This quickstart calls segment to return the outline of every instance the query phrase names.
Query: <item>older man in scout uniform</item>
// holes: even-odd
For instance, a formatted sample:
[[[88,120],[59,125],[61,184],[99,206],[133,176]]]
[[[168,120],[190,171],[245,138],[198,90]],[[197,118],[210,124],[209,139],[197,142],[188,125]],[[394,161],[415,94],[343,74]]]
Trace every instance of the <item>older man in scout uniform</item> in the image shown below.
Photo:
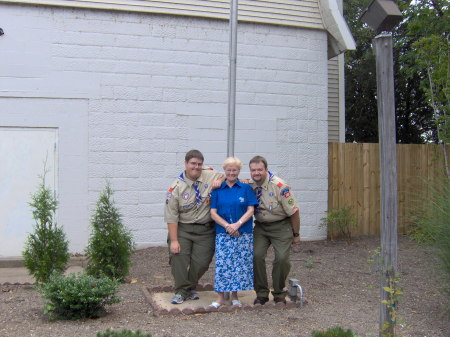
[[[256,155],[249,163],[251,178],[250,183],[256,195],[259,205],[255,207],[254,250],[254,283],[256,294],[255,304],[264,305],[269,299],[269,291],[265,261],[269,245],[273,246],[275,254],[272,273],[273,289],[272,294],[276,303],[286,303],[285,298],[287,294],[285,287],[286,280],[290,271],[289,253],[291,245],[300,242],[300,221],[299,208],[290,188],[283,180],[269,172],[266,158]]]
[[[208,269],[214,253],[215,233],[215,228],[210,216],[210,195],[214,182],[223,180],[223,175],[210,168],[203,168],[204,157],[199,150],[191,150],[185,154],[185,170],[171,185],[166,195],[165,220],[168,226],[168,239],[171,269],[175,282],[175,294],[171,300],[172,304],[181,304],[187,299],[200,299],[195,290],[199,280]]]

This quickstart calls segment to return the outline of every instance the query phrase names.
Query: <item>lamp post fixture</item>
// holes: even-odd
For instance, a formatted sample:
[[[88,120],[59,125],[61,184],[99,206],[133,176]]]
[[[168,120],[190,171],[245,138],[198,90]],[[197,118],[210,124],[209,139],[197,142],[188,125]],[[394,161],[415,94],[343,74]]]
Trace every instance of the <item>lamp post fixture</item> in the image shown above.
[[[402,19],[402,14],[397,6],[393,0],[373,0],[368,6],[361,16],[361,20],[367,24],[371,28],[377,32],[378,34],[384,31],[392,31],[395,27]]]
[[[376,62],[378,120],[380,151],[380,168],[381,182],[380,186],[381,202],[380,226],[381,256],[381,270],[380,295],[382,303],[380,305],[380,326],[379,337],[389,335],[395,337],[396,317],[395,313],[397,264],[397,182],[395,111],[393,65],[392,31],[402,19],[402,14],[393,0],[373,0],[363,14],[360,19],[379,34],[374,38],[373,43]]]

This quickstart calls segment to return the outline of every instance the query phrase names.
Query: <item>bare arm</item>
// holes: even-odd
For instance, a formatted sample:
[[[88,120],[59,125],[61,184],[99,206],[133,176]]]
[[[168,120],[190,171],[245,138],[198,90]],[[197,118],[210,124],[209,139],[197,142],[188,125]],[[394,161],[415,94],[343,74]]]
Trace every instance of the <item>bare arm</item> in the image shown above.
[[[254,214],[254,206],[248,206],[247,209],[246,213],[244,213],[244,214],[238,221],[242,222],[242,224],[248,221]]]
[[[180,253],[181,249],[180,245],[178,241],[178,224],[176,223],[167,223],[169,235],[170,245],[170,252],[174,254],[176,254]]]
[[[230,224],[233,233],[239,233],[238,229],[253,216],[254,212],[254,206],[248,206],[246,211],[236,223]]]
[[[231,227],[231,224],[230,224],[226,221],[217,213],[217,209],[213,208],[212,207],[210,211],[211,215],[211,218],[217,223],[221,226],[225,228],[226,232],[233,236],[238,236],[239,234],[235,229]]]
[[[300,209],[296,208],[295,213],[290,216],[291,225],[292,227],[293,233],[300,233],[300,215],[299,210]],[[296,237],[293,237],[292,243],[295,244],[300,242],[300,236]]]
[[[217,223],[221,226],[225,228],[227,231],[227,229],[230,224],[217,214],[217,209],[213,208],[210,209],[211,218]]]

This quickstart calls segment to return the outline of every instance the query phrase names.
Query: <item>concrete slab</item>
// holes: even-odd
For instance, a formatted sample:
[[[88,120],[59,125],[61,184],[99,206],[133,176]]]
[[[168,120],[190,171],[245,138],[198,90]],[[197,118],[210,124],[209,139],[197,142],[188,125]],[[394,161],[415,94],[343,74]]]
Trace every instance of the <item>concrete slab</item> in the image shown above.
[[[212,290],[212,285],[208,284],[206,285],[200,285],[197,289],[200,296],[200,300],[188,300],[180,304],[171,304],[170,301],[173,295],[173,290],[169,289],[161,289],[161,287],[149,288],[144,286],[143,291],[145,298],[152,308],[155,316],[163,315],[190,314],[197,314],[215,312],[229,312],[237,310],[248,310],[277,309],[282,310],[287,309],[300,308],[301,306],[299,299],[295,302],[291,301],[287,298],[287,303],[274,303],[273,299],[270,295],[270,300],[264,305],[257,304],[253,305],[255,295],[254,291],[245,291],[239,292],[239,298],[242,303],[242,307],[233,307],[230,300],[224,305],[217,309],[209,306],[216,298],[216,293]],[[305,300],[302,304],[306,304]]]
[[[35,284],[35,279],[29,274],[27,269],[23,267],[16,267],[12,268],[0,268],[0,285],[5,284]],[[68,275],[71,273],[83,272],[83,267],[79,266],[71,266],[66,270],[65,274]]]
[[[0,258],[0,285],[5,284],[35,284],[35,279],[30,275],[29,275],[28,271],[24,266],[22,257],[14,257],[12,258]],[[68,264],[68,268],[65,273],[67,276],[71,273],[75,273],[82,272],[86,264],[86,258],[81,256],[74,256],[69,258]]]
[[[216,300],[217,294],[213,291],[199,291],[200,299],[198,300],[188,300],[180,304],[175,305],[170,303],[171,299],[174,295],[173,292],[156,292],[152,294],[154,300],[157,305],[162,308],[167,310],[171,310],[173,308],[177,308],[181,310],[194,306],[201,306],[205,307],[210,305],[214,301]],[[242,291],[238,293],[239,298],[243,305],[252,305],[255,298],[255,291]],[[231,306],[231,300],[228,300],[226,304],[227,306]]]

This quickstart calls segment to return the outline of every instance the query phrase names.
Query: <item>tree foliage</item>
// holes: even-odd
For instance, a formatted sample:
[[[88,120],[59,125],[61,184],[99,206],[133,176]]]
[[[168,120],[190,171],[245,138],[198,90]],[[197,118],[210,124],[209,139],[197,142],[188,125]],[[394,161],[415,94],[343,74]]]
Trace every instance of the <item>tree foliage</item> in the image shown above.
[[[25,267],[38,283],[47,282],[53,271],[62,273],[66,270],[66,266],[69,258],[68,245],[65,234],[62,228],[57,225],[54,219],[56,210],[59,202],[54,198],[52,191],[45,185],[45,172],[36,193],[32,195],[32,201],[29,205],[31,206],[33,218],[35,221],[34,232],[29,234],[25,242],[23,253]]]
[[[433,70],[434,93],[439,93],[441,107],[448,107],[448,99],[445,104],[442,94],[448,91],[448,40],[444,39],[444,32],[448,30],[448,6],[445,1],[440,0],[430,1],[396,1],[402,11],[404,19],[393,32],[394,46],[394,70],[396,114],[396,130],[397,142],[404,143],[423,143],[438,140],[436,121],[443,118],[436,116],[433,107],[427,69]],[[375,36],[374,32],[363,23],[359,18],[371,0],[344,0],[344,13],[357,45],[357,49],[346,53],[346,142],[378,142],[378,126],[376,94],[376,78],[375,57],[372,50],[371,42]],[[441,38],[441,48],[427,48],[434,56],[423,54],[427,49],[423,48],[425,42],[436,32]],[[432,68],[422,63],[429,63],[434,60]],[[449,125],[442,122],[438,125]],[[440,88],[447,88],[443,90],[436,90]]]
[[[435,255],[438,259],[435,267],[442,271],[443,280],[442,284],[446,293],[450,296],[450,246],[449,242],[450,234],[450,228],[449,224],[450,214],[450,185],[447,178],[439,179],[435,182],[427,185],[430,197],[425,199],[419,198],[421,204],[416,217],[412,219],[414,223],[409,232],[409,236],[416,241],[434,246],[436,248]]]
[[[98,278],[83,273],[73,274],[73,273],[66,277],[57,273],[52,273],[47,283],[46,283],[37,288],[42,294],[43,298],[47,300],[45,306],[44,313],[50,318],[74,320],[84,318],[97,318],[105,314],[105,306],[121,301],[116,295],[119,284],[117,281],[106,277]]]
[[[121,216],[112,198],[113,192],[108,182],[96,205],[96,209],[91,221],[92,230],[86,251],[88,262],[86,270],[88,274],[98,277],[104,276],[123,281],[128,274],[131,263],[131,255],[134,248],[134,244],[132,234],[122,223]]]
[[[449,3],[445,0],[424,0],[411,2],[408,6],[402,5],[403,12],[408,24],[406,34],[408,38],[412,41],[410,50],[402,57],[401,61],[410,63],[412,65],[406,71],[410,79],[415,74],[419,74],[421,78],[420,86],[424,91],[426,95],[426,101],[433,110],[434,116],[434,139],[438,139],[447,144],[450,140],[448,117],[450,110],[450,90],[449,35],[450,28],[449,13]]]

